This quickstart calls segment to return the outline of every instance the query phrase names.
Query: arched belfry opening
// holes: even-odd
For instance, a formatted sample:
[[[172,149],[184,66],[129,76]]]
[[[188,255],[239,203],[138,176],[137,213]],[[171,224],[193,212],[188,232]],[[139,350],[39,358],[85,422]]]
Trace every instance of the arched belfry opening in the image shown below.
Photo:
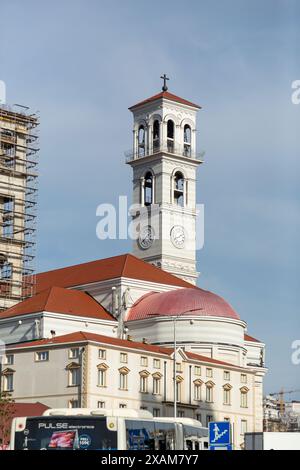
[[[156,119],[153,123],[153,150],[155,151],[159,150],[160,146],[160,123],[158,119]]]
[[[184,156],[189,157],[191,156],[191,129],[190,125],[186,124],[184,127]]]
[[[167,151],[171,153],[175,152],[174,151],[174,135],[175,133],[174,128],[175,128],[173,119],[172,121],[170,118],[167,122]]]
[[[145,156],[146,151],[145,146],[145,129],[144,125],[141,124],[139,127],[138,132],[138,156],[141,157]]]
[[[153,204],[153,176],[151,172],[149,171],[148,171],[145,176],[144,179],[144,205],[147,206]]]
[[[185,191],[185,182],[183,174],[179,171],[177,171],[174,176],[174,188],[173,199],[175,204],[179,206],[184,207]]]

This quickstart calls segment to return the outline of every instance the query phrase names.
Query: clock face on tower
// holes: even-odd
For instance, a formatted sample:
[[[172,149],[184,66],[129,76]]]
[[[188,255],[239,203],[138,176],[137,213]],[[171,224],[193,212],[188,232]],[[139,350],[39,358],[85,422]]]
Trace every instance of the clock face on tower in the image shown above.
[[[170,234],[171,240],[173,244],[176,248],[184,248],[185,242],[185,232],[183,227],[178,225],[176,225],[172,227]]]
[[[143,227],[140,232],[138,241],[140,246],[142,249],[146,249],[150,248],[153,243],[154,239],[154,232],[153,228],[149,225],[144,227]]]

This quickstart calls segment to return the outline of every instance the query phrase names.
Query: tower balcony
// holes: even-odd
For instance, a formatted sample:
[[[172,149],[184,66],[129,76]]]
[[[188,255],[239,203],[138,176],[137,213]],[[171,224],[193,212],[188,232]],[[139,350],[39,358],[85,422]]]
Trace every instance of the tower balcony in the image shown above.
[[[143,145],[139,145],[136,149],[132,149],[125,152],[125,159],[126,163],[131,163],[132,161],[139,160],[146,157],[161,153],[182,157],[187,159],[196,160],[202,163],[205,152],[203,151],[199,152],[192,150],[190,146],[186,144],[180,145],[176,145],[172,142],[168,142],[167,144],[162,144],[158,143],[150,148],[148,148]]]

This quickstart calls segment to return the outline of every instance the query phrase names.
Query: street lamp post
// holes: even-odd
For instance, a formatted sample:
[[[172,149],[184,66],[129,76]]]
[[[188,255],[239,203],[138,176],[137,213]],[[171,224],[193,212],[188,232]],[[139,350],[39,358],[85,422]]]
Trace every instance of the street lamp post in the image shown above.
[[[177,418],[177,389],[176,370],[176,350],[177,346],[176,335],[176,321],[178,317],[179,316],[175,316],[173,319],[173,323],[174,343],[174,348],[173,365],[173,369],[174,397],[174,418]]]
[[[169,317],[173,320],[173,343],[174,347],[173,364],[173,376],[174,396],[174,418],[177,418],[177,398],[178,400],[177,393],[177,388],[176,371],[177,367],[176,366],[176,351],[177,347],[176,326],[176,322],[178,318],[187,313],[193,312],[193,310],[187,310],[177,315],[173,315]],[[150,312],[149,316],[157,316],[157,314],[151,313]]]

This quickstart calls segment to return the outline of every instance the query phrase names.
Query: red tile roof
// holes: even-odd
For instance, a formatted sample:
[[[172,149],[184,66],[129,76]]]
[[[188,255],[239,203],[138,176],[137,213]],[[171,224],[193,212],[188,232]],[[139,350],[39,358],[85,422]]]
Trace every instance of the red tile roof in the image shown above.
[[[244,337],[245,341],[256,342],[261,342],[261,341],[247,334],[245,334]]]
[[[138,342],[101,335],[93,333],[79,331],[77,332],[71,333],[64,335],[59,336],[49,339],[45,339],[32,341],[21,343],[14,344],[9,347],[13,349],[39,346],[56,345],[68,343],[89,342],[94,342],[108,344],[115,346],[126,347],[134,349],[142,349],[151,352],[159,353],[168,355],[172,353],[172,349],[164,348],[159,346]]]
[[[181,287],[193,287],[193,285],[166,272],[152,265],[137,258],[130,254],[126,254],[118,256],[112,257],[57,269],[37,274],[36,281],[37,293],[51,286],[72,287],[123,277],[162,284],[171,285]]]
[[[238,367],[240,366],[235,366],[234,364],[230,364],[226,362],[219,360],[211,358],[208,358],[208,357],[187,351],[185,351],[185,355],[186,354],[188,358],[201,361],[206,361],[215,364],[217,364],[221,365]]]
[[[41,416],[49,407],[39,402],[35,402],[37,403],[14,403],[13,407],[14,411],[13,417],[17,417],[36,416]]]
[[[138,107],[149,103],[160,99],[165,99],[187,105],[196,108],[201,109],[201,106],[198,105],[182,98],[175,95],[167,91],[163,91],[153,96],[134,105],[129,108],[129,110],[132,110]]]
[[[107,320],[115,320],[113,316],[109,313],[94,299],[89,295],[84,292],[76,290],[71,290],[54,286],[40,292],[34,296],[21,302],[10,308],[0,313],[0,319],[12,317],[27,314],[45,311],[76,316],[81,316]]]
[[[7,417],[3,416],[1,422],[5,430],[10,429],[11,425],[12,419],[18,417],[27,417],[41,416],[49,407],[39,402],[33,403],[17,403],[13,402],[11,406],[11,412]],[[4,435],[4,445],[1,449],[1,443],[0,446],[0,450],[6,450],[8,444],[7,440]]]
[[[80,331],[48,339],[37,340],[28,342],[14,344],[7,347],[8,350],[21,349],[19,348],[46,346],[65,344],[72,344],[86,342],[94,342],[102,344],[105,344],[138,350],[141,350],[158,354],[163,354],[169,356],[173,353],[173,348],[168,348],[160,346],[122,339],[105,336],[86,332]],[[239,367],[232,364],[187,351],[184,351],[188,358],[212,364]]]

